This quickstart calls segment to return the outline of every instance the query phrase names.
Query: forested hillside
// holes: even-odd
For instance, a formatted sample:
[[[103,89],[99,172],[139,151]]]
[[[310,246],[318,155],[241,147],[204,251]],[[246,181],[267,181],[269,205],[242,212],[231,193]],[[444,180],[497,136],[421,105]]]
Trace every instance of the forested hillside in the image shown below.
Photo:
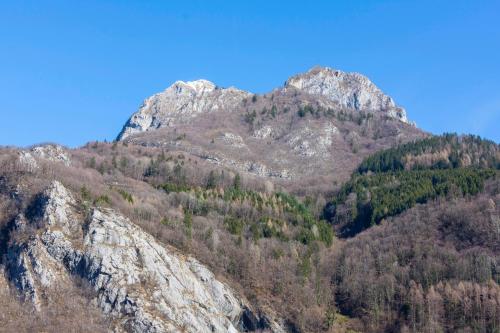
[[[477,194],[484,189],[484,181],[495,176],[497,172],[488,168],[484,170],[469,168],[462,168],[450,170],[418,170],[377,173],[370,175],[357,175],[342,187],[341,191],[332,202],[333,207],[339,210],[335,212],[333,223],[342,228],[338,231],[343,235],[353,235],[380,222],[383,218],[396,215],[401,213],[417,204],[422,204],[439,197],[451,198]]]
[[[325,209],[324,214],[334,226],[339,236],[349,237],[335,257],[335,272],[333,276],[336,303],[340,312],[346,316],[363,319],[363,330],[385,332],[497,332],[500,328],[500,256],[500,194],[498,144],[472,136],[445,135],[421,140],[376,153],[364,160],[348,182],[344,184]]]
[[[353,235],[369,227],[379,223],[382,219],[399,214],[417,204],[422,204],[439,197],[451,198],[477,194],[483,190],[485,180],[496,177],[500,163],[500,149],[495,143],[472,136],[460,136],[449,134],[424,139],[379,152],[365,159],[347,182],[342,187],[325,210],[326,217],[332,221],[342,235]]]
[[[497,332],[500,328],[500,268],[499,264],[500,244],[499,224],[500,220],[500,189],[498,181],[489,181],[486,192],[472,197],[436,201],[423,205],[418,205],[398,216],[389,218],[379,225],[371,228],[346,242],[336,259],[336,268],[334,276],[336,294],[335,298],[340,311],[345,315],[362,318],[365,325],[363,331],[394,332]]]
[[[500,148],[496,143],[473,135],[467,135],[445,134],[441,136],[433,136],[420,140],[400,145],[390,149],[380,151],[362,161],[358,169],[358,173],[365,173],[369,171],[376,172],[380,172],[416,169],[445,169],[472,166],[483,168],[500,169]]]
[[[217,167],[203,159],[176,151],[118,143],[91,143],[77,150],[43,147],[44,151],[56,154],[54,159],[35,157],[15,149],[3,149],[0,153],[2,210],[2,254],[4,259],[10,242],[29,239],[31,231],[13,232],[17,213],[37,209],[36,202],[43,189],[53,180],[60,181],[73,192],[79,211],[86,215],[92,207],[117,210],[163,243],[173,245],[185,254],[193,255],[247,299],[256,313],[276,313],[290,332],[497,332],[500,325],[499,257],[500,185],[496,163],[497,145],[471,137],[444,136],[419,141],[375,154],[364,161],[361,166],[378,165],[359,169],[326,202],[323,192],[303,197],[295,195],[285,186],[222,167]],[[450,142],[460,142],[460,155],[471,164],[429,163],[407,168],[408,156],[421,161],[423,155],[449,146]],[[44,322],[45,312],[40,312],[29,328],[51,330],[73,327],[67,320]],[[74,304],[63,298],[51,303],[56,313],[63,313],[67,307],[83,312],[90,290]],[[3,294],[2,313],[11,313],[23,305]],[[107,318],[95,318],[95,331],[104,330],[111,325]],[[257,329],[264,324],[254,317],[245,317],[248,325]],[[85,289],[76,280],[74,292]],[[87,306],[87,313],[99,310]],[[27,310],[19,316],[28,316],[31,312]]]

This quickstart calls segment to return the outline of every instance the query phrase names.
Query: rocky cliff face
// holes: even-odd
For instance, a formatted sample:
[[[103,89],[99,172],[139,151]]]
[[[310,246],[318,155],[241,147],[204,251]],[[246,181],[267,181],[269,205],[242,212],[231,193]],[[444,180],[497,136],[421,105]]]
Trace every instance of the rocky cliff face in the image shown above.
[[[188,120],[203,112],[209,112],[226,110],[230,110],[240,103],[243,99],[248,97],[250,93],[233,88],[223,89],[206,80],[198,80],[189,82],[177,81],[163,92],[154,95],[146,99],[138,111],[128,120],[118,138],[122,140],[135,133],[163,127],[173,126],[174,124]]]
[[[298,89],[309,94],[324,96],[330,100],[338,103],[340,106],[357,110],[379,110],[387,112],[389,116],[396,118],[404,122],[408,122],[405,111],[402,107],[397,107],[394,101],[390,96],[386,95],[374,84],[366,77],[357,73],[348,73],[326,67],[316,67],[305,73],[294,76],[285,82],[285,89]]]
[[[96,302],[103,312],[117,319],[115,329],[133,332],[237,332],[243,330],[262,328],[275,332],[283,331],[280,325],[269,317],[259,317],[225,284],[217,280],[209,270],[195,259],[182,255],[172,248],[161,245],[152,237],[114,210],[94,208],[87,212],[87,216],[78,209],[76,201],[68,190],[56,180],[29,209],[15,219],[13,236],[6,254],[6,274],[21,293],[24,299],[32,302],[39,309],[50,296],[50,288],[59,285],[72,283],[72,276],[78,276],[88,281],[97,293]],[[260,323],[255,327],[248,327],[256,323]]]

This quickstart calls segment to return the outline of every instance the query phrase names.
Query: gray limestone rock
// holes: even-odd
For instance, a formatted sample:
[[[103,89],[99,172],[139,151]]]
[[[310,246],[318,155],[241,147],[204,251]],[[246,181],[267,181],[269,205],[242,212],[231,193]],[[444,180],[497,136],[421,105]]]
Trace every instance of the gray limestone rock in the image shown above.
[[[71,283],[70,275],[77,275],[88,281],[97,293],[97,303],[104,312],[118,319],[121,324],[116,329],[134,332],[237,332],[242,328],[244,315],[248,315],[248,305],[225,284],[216,279],[213,273],[195,259],[181,254],[171,247],[161,244],[129,220],[112,209],[93,209],[86,219],[76,208],[76,202],[71,193],[60,183],[55,181],[44,193],[36,206],[40,209],[28,219],[21,215],[16,219],[15,228],[18,233],[27,235],[16,239],[7,251],[7,275],[24,297],[39,307],[45,290],[56,284]],[[266,318],[265,327],[275,332],[283,331],[278,322]],[[29,233],[30,228],[36,228],[35,232]]]

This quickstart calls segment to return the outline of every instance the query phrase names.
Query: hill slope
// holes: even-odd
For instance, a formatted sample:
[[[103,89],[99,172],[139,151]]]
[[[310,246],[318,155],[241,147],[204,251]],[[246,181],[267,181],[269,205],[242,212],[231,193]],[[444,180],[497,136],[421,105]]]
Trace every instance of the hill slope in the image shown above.
[[[441,136],[436,136],[416,141],[378,152],[365,159],[351,177],[342,187],[325,210],[326,217],[332,221],[342,235],[353,235],[380,222],[384,218],[399,214],[419,203],[425,203],[439,197],[447,197],[475,195],[484,190],[485,181],[496,176],[500,167],[500,147],[493,142],[473,136],[459,136],[452,133]]]

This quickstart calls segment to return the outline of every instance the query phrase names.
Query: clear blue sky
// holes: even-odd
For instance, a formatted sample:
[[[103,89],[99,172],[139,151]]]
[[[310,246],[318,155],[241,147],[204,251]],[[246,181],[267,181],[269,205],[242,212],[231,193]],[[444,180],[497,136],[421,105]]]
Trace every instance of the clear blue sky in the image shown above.
[[[221,86],[234,86],[254,92],[265,92],[282,84],[290,75],[304,71],[317,64],[365,74],[408,111],[409,117],[423,129],[436,133],[450,131],[474,133],[500,142],[500,1],[427,1],[332,1],[148,1],[104,0],[69,1],[0,1],[0,145],[27,145],[39,142],[53,141],[74,147],[92,140],[113,140],[123,124],[147,96],[164,89],[176,80],[208,79]]]

